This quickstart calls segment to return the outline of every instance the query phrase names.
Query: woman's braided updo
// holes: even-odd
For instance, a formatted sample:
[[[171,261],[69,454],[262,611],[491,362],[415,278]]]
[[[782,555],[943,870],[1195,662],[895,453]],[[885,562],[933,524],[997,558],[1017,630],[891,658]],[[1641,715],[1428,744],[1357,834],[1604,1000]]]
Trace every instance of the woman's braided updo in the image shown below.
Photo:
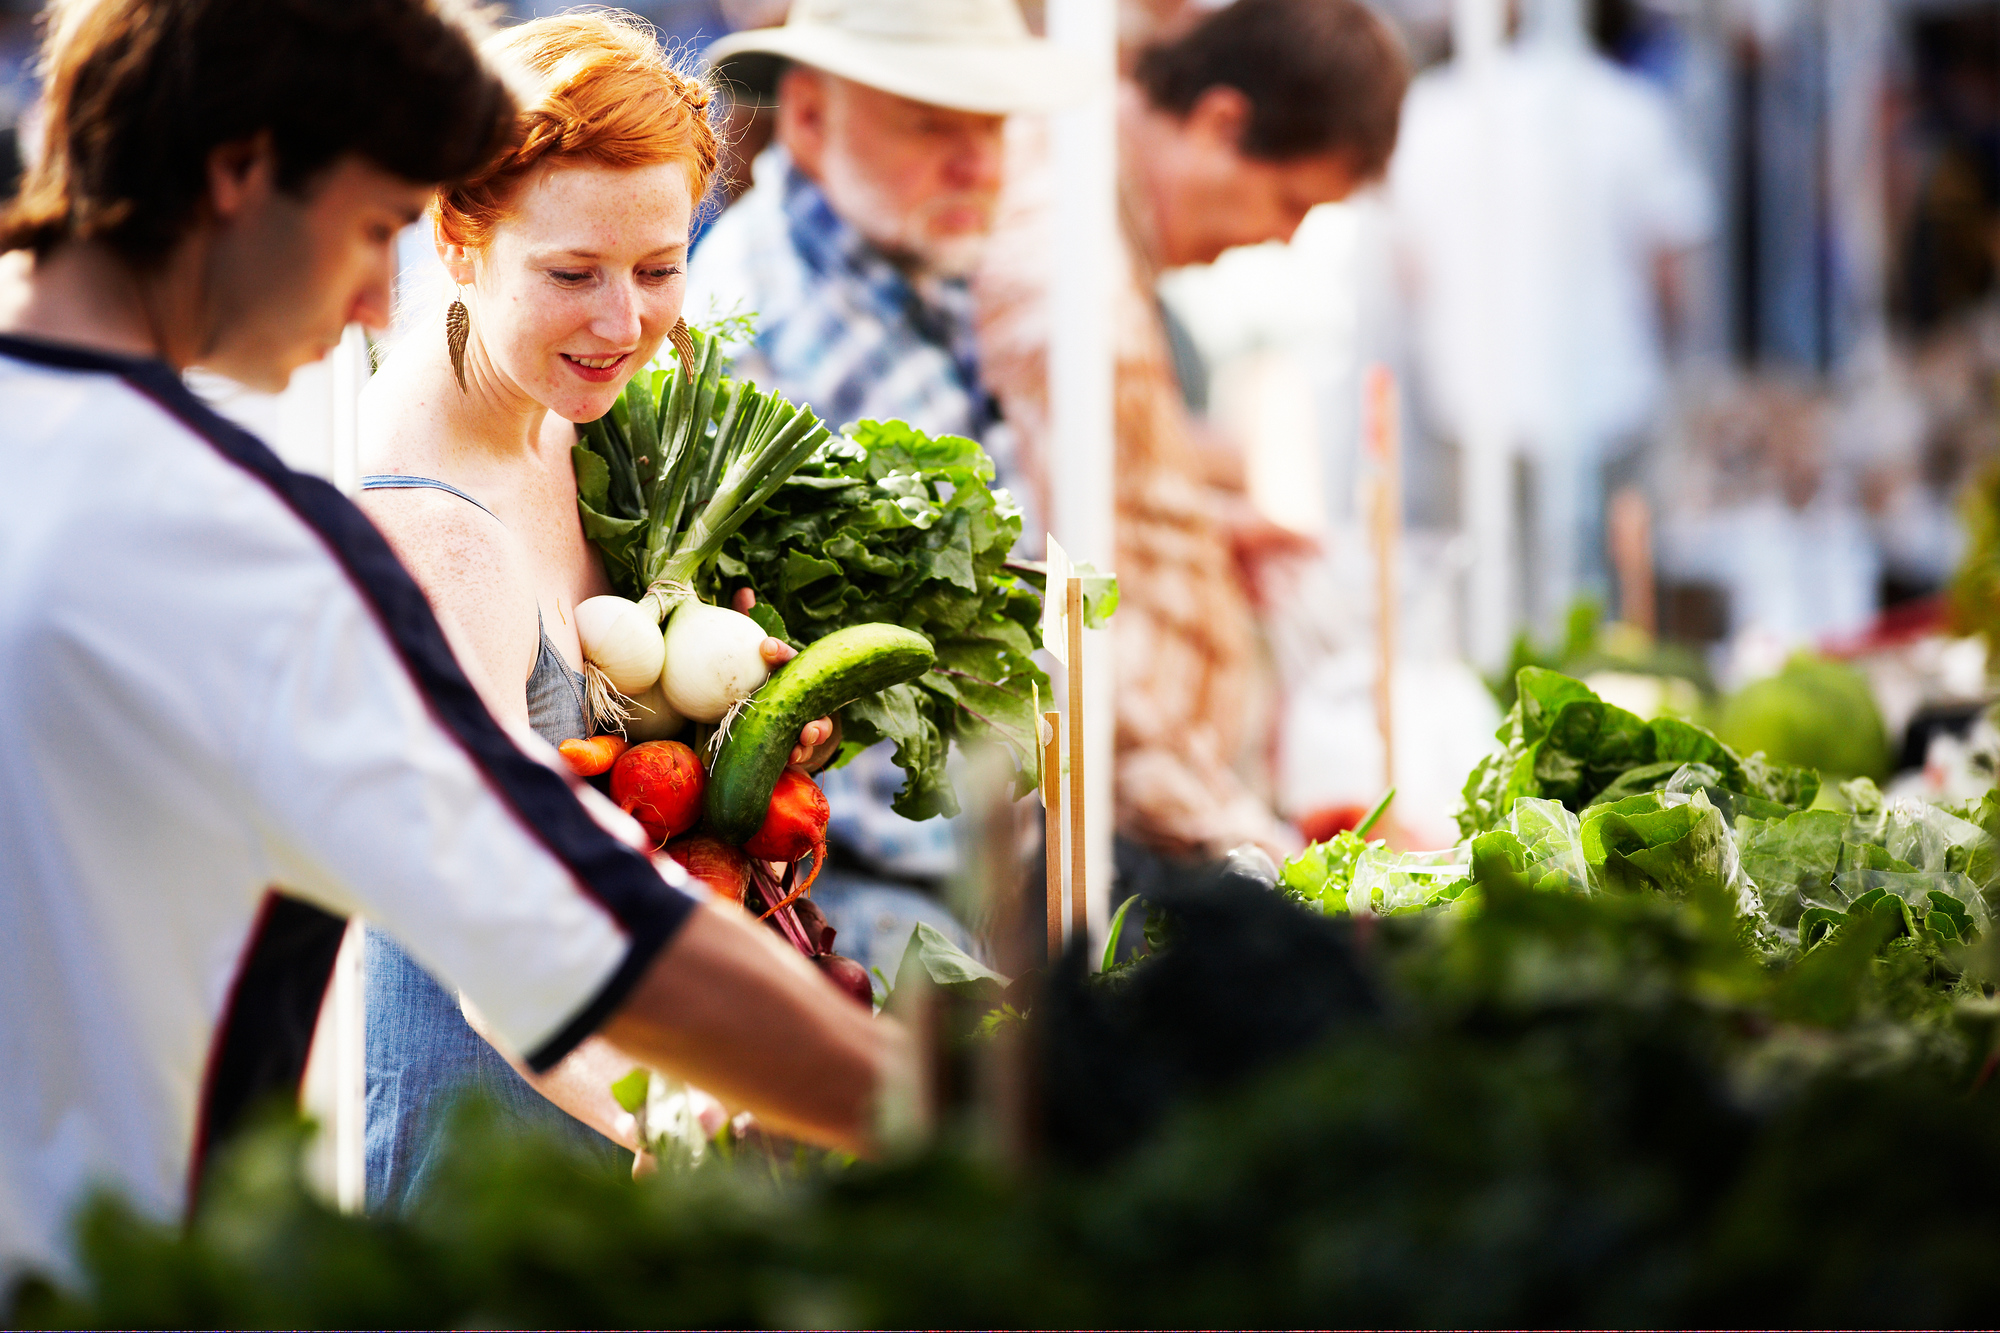
[[[538,19],[498,33],[485,48],[491,60],[509,72],[520,109],[508,148],[483,169],[435,197],[435,225],[442,240],[482,250],[506,216],[520,183],[545,164],[585,161],[619,169],[682,161],[687,167],[692,198],[702,200],[718,162],[718,137],[710,121],[711,91],[699,77],[677,70],[646,22],[620,11],[592,10]]]

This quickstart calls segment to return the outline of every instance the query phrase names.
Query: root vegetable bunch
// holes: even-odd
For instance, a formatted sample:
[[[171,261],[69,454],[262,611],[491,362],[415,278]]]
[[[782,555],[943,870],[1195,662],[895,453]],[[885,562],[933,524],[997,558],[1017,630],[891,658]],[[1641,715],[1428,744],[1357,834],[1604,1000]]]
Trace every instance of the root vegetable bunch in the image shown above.
[[[706,831],[694,831],[701,822],[707,775],[694,749],[677,741],[651,741],[628,747],[615,736],[565,741],[559,749],[581,777],[607,774],[611,798],[638,821],[656,847],[711,890],[757,914],[849,995],[872,1006],[873,986],[860,964],[832,952],[835,931],[806,896],[825,862],[829,807],[823,792],[802,767],[789,766],[780,774],[756,831],[740,846]],[[809,857],[810,864],[802,878],[799,865]]]

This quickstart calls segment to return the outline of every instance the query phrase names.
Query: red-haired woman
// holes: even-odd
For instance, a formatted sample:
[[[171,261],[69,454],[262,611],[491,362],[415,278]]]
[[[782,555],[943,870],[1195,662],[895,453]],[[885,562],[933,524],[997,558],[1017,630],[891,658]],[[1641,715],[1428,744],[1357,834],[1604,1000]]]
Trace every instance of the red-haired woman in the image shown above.
[[[363,396],[364,506],[426,592],[461,664],[496,718],[552,743],[589,733],[573,607],[612,588],[580,525],[571,459],[577,424],[603,416],[630,378],[652,359],[680,316],[691,221],[718,162],[707,87],[672,67],[648,26],[619,14],[593,10],[537,20],[502,32],[489,54],[517,71],[522,108],[513,146],[481,174],[435,198],[432,215],[438,252],[470,327],[461,340],[451,337],[457,306],[398,347]],[[370,1208],[403,1206],[421,1186],[432,1164],[451,1097],[475,1087],[525,1123],[554,1123],[608,1155],[624,1130],[607,1085],[632,1063],[594,1042],[531,1084],[472,1029],[454,998],[386,937],[370,934],[366,951],[367,1193]],[[830,738],[830,722],[807,725],[794,758],[810,761]],[[764,653],[774,665],[792,654],[773,638]]]

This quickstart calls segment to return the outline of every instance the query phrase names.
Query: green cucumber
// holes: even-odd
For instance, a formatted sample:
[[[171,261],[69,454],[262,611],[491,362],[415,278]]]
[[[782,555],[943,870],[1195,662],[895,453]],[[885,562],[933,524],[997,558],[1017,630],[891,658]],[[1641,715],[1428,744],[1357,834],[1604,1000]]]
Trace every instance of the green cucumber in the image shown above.
[[[774,787],[804,726],[854,700],[924,674],[935,664],[935,651],[924,636],[895,624],[863,624],[840,629],[813,642],[772,676],[731,724],[707,777],[704,807],[709,830],[730,843],[741,844],[753,836],[764,820]]]

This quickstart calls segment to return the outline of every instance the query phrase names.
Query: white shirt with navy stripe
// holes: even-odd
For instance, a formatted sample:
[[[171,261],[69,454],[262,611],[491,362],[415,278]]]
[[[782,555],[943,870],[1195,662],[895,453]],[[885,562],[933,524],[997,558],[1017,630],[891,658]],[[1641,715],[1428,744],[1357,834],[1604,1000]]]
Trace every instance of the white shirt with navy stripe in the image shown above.
[[[258,441],[202,406],[164,365],[0,337],[0,1289],[25,1264],[64,1270],[70,1213],[93,1184],[109,1183],[162,1219],[186,1209],[206,1151],[260,1096],[294,1090],[344,917],[364,913],[477,1005],[502,1039],[544,1069],[602,1023],[684,918],[693,901],[590,819],[573,780],[521,751],[489,716],[452,658],[420,592],[361,513],[323,482],[288,471]]]

